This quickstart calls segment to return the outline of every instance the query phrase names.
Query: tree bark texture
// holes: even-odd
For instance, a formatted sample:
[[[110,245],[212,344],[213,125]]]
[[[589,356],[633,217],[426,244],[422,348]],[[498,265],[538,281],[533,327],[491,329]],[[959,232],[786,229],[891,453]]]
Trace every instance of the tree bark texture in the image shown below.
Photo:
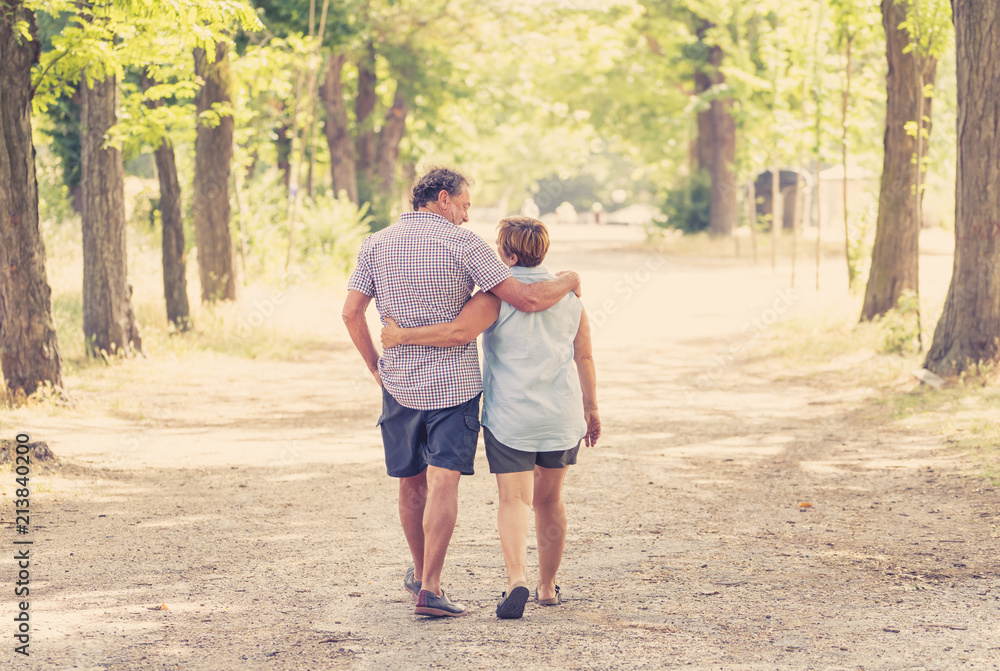
[[[397,83],[393,105],[387,113],[383,124],[378,136],[377,153],[377,165],[378,183],[381,194],[387,199],[392,198],[396,182],[396,173],[400,150],[400,142],[405,133],[407,110],[407,102],[405,84]]]
[[[236,299],[235,268],[233,258],[233,246],[230,228],[230,207],[229,186],[233,143],[234,121],[231,115],[221,116],[219,126],[211,127],[200,123],[196,134],[193,215],[197,245],[202,302]],[[212,108],[215,103],[230,103],[230,78],[227,47],[223,42],[216,45],[214,62],[209,62],[203,49],[195,49],[195,72],[205,81],[197,97],[196,108],[199,114]]]
[[[355,161],[355,150],[348,127],[348,119],[345,107],[341,75],[343,67],[347,60],[345,54],[332,54],[329,59],[324,79],[320,92],[326,114],[324,129],[330,154],[332,182],[334,193],[338,194],[343,190],[354,204],[358,204],[358,192]]]
[[[698,112],[696,121],[697,131],[695,154],[697,169],[710,172],[713,164],[714,130],[711,109],[707,108]],[[698,46],[704,48],[708,56],[700,67],[696,68],[694,76],[695,92],[699,96],[703,95],[712,88],[714,71],[710,74],[708,67],[716,65],[712,63],[717,51],[708,47],[703,42],[707,32],[713,25],[707,21],[701,21],[697,32]],[[718,52],[721,56],[721,48]]]
[[[924,366],[939,375],[954,375],[984,363],[996,363],[1000,357],[1000,187],[1000,70],[995,66],[1000,60],[1000,5],[993,0],[953,0],[956,45],[958,100],[958,153],[955,226],[956,244],[952,279],[943,312],[936,328],[932,345]]]
[[[124,174],[122,153],[114,147],[104,147],[106,133],[117,121],[118,82],[114,76],[107,76],[101,81],[87,82],[86,78],[81,80],[80,88],[82,105],[81,130],[82,179],[84,210],[82,218],[84,275],[83,280],[83,308],[84,330],[88,353],[94,356],[141,350],[141,341],[131,305],[132,288],[127,282],[126,226],[124,200]]]
[[[909,33],[898,28],[906,16],[906,7],[893,0],[882,0],[883,25],[885,30],[888,71],[886,83],[887,98],[883,169],[880,188],[879,208],[870,274],[867,284],[861,317],[861,321],[870,321],[895,308],[901,295],[907,291],[918,292],[919,224],[913,204],[916,175],[912,160],[917,150],[917,140],[905,133],[904,124],[917,120],[920,115],[921,73],[923,68],[926,83],[933,83],[936,72],[936,62],[912,52],[903,53],[909,42]],[[930,118],[931,108],[929,99],[924,105],[924,115]]]
[[[377,100],[376,56],[374,46],[370,41],[358,62],[358,91],[355,100],[356,142],[356,168],[360,199],[367,201],[371,199],[375,187],[374,176],[376,157],[376,143],[373,114]]]
[[[168,138],[164,138],[154,152],[160,191],[159,209],[161,214],[162,236],[162,257],[164,292],[168,320],[177,330],[186,331],[191,327],[190,310],[187,292],[185,242],[181,209],[181,195],[173,147]],[[141,84],[145,91],[156,84],[144,72]],[[150,109],[164,105],[163,99],[146,101]]]
[[[734,171],[736,134],[734,119],[731,112],[732,100],[713,98],[708,109],[700,111],[697,119],[698,137],[696,150],[699,170],[707,170],[711,179],[711,197],[708,232],[714,236],[732,234],[737,212],[737,192]],[[726,80],[720,69],[724,56],[722,49],[717,46],[708,47],[707,63],[695,73],[695,89],[701,95],[722,83]],[[697,32],[700,40],[712,26],[710,22],[704,21]]]
[[[731,113],[732,99],[712,100],[710,109],[714,134],[713,151],[713,163],[711,171],[711,199],[709,232],[713,235],[731,235],[736,217],[737,202],[734,170],[736,137],[734,118]],[[722,82],[721,72],[718,80]]]
[[[44,245],[39,227],[38,198],[31,120],[31,68],[39,60],[40,48],[33,14],[15,3],[3,8],[7,13],[0,15],[0,365],[8,392],[15,398],[33,393],[43,382],[61,388],[61,362],[51,308],[51,291],[46,279]],[[27,20],[34,38],[31,42],[18,39],[10,22]]]

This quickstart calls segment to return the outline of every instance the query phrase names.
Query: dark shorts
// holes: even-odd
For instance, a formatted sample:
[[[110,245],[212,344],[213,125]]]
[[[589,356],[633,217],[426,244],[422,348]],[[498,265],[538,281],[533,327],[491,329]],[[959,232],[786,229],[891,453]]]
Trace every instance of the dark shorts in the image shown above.
[[[378,422],[382,434],[388,475],[399,478],[412,477],[420,474],[430,465],[459,472],[465,475],[472,475],[480,428],[479,411],[480,394],[462,404],[445,409],[417,410],[402,406],[383,387],[383,410]]]
[[[487,457],[491,473],[500,474],[533,471],[536,465],[551,469],[557,469],[576,464],[580,443],[570,449],[558,451],[536,452],[530,452],[517,450],[500,443],[488,428],[484,426],[483,431]]]

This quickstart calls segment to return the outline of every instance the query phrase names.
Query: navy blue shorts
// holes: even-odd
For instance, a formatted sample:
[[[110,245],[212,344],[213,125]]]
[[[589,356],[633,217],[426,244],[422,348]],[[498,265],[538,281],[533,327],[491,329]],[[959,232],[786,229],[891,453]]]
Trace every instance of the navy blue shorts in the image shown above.
[[[387,472],[391,477],[402,478],[420,475],[429,465],[459,472],[464,475],[472,475],[480,428],[479,411],[480,394],[462,404],[444,409],[418,410],[404,407],[383,388],[383,410],[378,422],[382,434]]]

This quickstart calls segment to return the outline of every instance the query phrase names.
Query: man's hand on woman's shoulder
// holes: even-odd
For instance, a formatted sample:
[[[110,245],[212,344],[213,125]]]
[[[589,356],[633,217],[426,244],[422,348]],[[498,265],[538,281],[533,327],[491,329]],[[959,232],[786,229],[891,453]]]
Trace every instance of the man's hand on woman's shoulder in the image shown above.
[[[571,271],[561,271],[556,273],[557,277],[571,277],[575,282],[574,288],[572,290],[574,294],[578,297],[582,296],[582,282],[577,272],[569,270]]]

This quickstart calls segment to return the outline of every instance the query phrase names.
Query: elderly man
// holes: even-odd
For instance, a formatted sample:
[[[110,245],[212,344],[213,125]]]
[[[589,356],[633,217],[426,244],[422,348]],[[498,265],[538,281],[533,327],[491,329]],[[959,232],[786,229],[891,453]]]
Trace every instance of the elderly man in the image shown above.
[[[548,309],[571,291],[579,291],[579,277],[573,272],[562,273],[557,279],[527,285],[512,277],[509,270],[481,238],[460,226],[467,221],[471,202],[468,179],[453,170],[438,167],[425,174],[413,187],[412,212],[403,213],[395,224],[368,237],[362,244],[343,309],[343,317],[355,346],[383,391],[383,410],[379,419],[388,475],[399,479],[399,516],[414,564],[404,579],[404,586],[416,599],[415,614],[458,617],[467,614],[465,607],[451,601],[440,586],[441,573],[457,515],[457,493],[460,476],[472,474],[480,427],[479,407],[482,385],[475,341],[462,346],[443,348],[404,345],[392,348],[379,357],[364,316],[372,297],[381,316],[391,316],[403,328],[428,325],[455,320],[476,285],[526,313]]]

